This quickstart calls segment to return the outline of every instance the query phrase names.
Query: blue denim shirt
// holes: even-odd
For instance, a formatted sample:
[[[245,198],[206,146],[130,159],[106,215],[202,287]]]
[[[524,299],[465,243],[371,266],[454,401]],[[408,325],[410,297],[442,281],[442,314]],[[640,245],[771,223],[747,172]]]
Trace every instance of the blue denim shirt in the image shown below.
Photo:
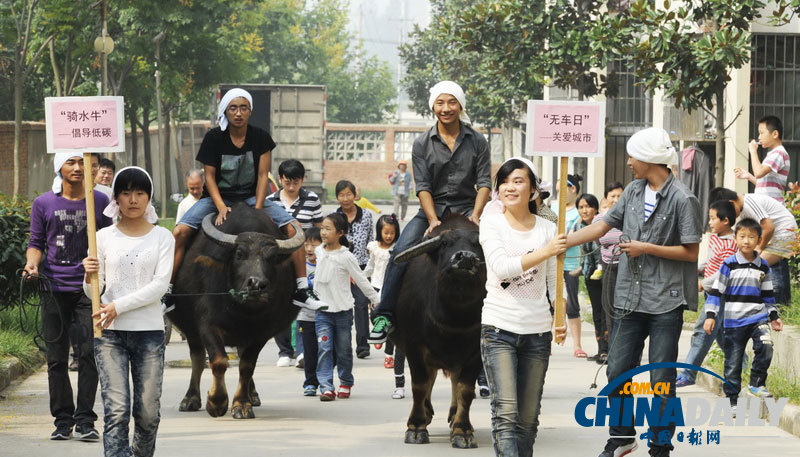
[[[665,183],[657,193],[657,206],[648,220],[644,222],[644,193],[647,182],[644,178],[633,181],[624,190],[618,202],[606,213],[603,220],[613,227],[619,229],[632,240],[637,240],[663,246],[675,246],[701,242],[702,233],[702,220],[698,200],[685,185],[675,179],[671,172]],[[697,262],[675,261],[645,254],[631,260],[626,254],[620,257],[614,300],[614,307],[651,314],[661,314],[671,311],[680,306],[684,306],[693,311],[697,309],[698,302],[697,281]],[[639,275],[634,275],[637,263],[641,267]]]

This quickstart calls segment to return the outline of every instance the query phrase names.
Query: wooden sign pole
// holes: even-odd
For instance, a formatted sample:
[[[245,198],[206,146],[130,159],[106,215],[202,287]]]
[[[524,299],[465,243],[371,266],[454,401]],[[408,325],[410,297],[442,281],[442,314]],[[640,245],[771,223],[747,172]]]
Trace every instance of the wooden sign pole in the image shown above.
[[[84,169],[84,186],[85,192],[87,232],[90,257],[97,257],[96,227],[94,194],[93,191],[94,185],[92,176],[91,153],[83,153]],[[91,273],[90,278],[92,309],[93,314],[100,310],[100,286],[98,277],[98,273]],[[98,326],[99,318],[94,317],[93,320],[94,337],[102,337],[102,329]]]
[[[566,313],[564,295],[564,266],[565,254],[557,255],[556,278],[555,319],[555,327],[561,327],[566,326]],[[566,200],[568,173],[568,157],[561,157],[559,169],[558,210],[558,234],[565,234],[566,212]],[[566,336],[554,339],[556,343],[562,343]]]

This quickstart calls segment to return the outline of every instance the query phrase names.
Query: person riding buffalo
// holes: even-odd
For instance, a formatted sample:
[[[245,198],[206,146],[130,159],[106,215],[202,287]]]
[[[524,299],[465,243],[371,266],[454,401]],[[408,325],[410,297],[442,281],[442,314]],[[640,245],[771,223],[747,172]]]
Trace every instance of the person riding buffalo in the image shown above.
[[[231,208],[235,202],[244,201],[250,206],[265,210],[276,225],[290,237],[294,236],[296,230],[290,223],[295,220],[282,208],[267,199],[271,153],[276,144],[267,131],[248,123],[253,107],[252,95],[240,87],[226,92],[219,105],[218,112],[218,126],[209,130],[202,141],[196,160],[204,164],[205,184],[202,198],[184,214],[181,220],[177,221],[173,233],[176,241],[174,265],[172,279],[176,277],[185,252],[187,243],[207,215],[216,212],[215,225],[221,225],[232,212]],[[298,287],[292,299],[295,305],[312,309],[321,309],[327,307],[308,286],[305,267],[305,256],[303,250],[297,250],[291,255]]]
[[[417,215],[410,221],[402,232],[393,251],[385,276],[380,303],[376,310],[369,341],[375,344],[382,343],[393,329],[394,310],[407,264],[394,264],[394,257],[414,245],[426,234],[442,223],[451,214],[459,214],[469,217],[471,221],[477,224],[490,195],[491,180],[490,153],[486,138],[472,127],[466,112],[466,99],[462,88],[453,81],[441,81],[430,89],[429,105],[437,119],[437,123],[415,140],[412,149],[412,164],[416,190],[421,207]]]

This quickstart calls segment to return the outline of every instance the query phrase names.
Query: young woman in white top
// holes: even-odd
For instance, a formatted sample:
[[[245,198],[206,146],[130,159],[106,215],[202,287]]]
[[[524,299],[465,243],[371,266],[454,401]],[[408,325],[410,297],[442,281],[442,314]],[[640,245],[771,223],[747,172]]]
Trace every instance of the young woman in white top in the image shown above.
[[[172,270],[174,253],[174,238],[168,229],[152,225],[158,220],[150,201],[153,188],[151,177],[142,168],[126,167],[117,174],[112,185],[114,198],[103,213],[113,219],[119,216],[119,223],[97,232],[97,257],[86,257],[83,262],[87,274],[83,289],[89,295],[89,274],[97,271],[101,290],[101,309],[92,316],[100,319],[98,325],[103,327],[102,337],[94,339],[94,347],[105,415],[103,437],[105,456],[153,456],[159,422],[165,348],[163,319],[160,299],[167,291]],[[129,441],[129,423],[132,410],[135,423],[133,443]],[[133,397],[129,383],[129,375],[133,382]]]
[[[503,207],[502,213],[484,215],[480,224],[480,240],[487,262],[487,292],[482,313],[481,353],[491,393],[493,443],[497,456],[531,456],[537,432],[543,386],[551,350],[553,320],[551,312],[551,299],[555,298],[556,268],[555,256],[566,251],[566,235],[556,235],[557,229],[555,224],[536,215],[536,200],[539,179],[531,162],[523,158],[513,158],[506,161],[497,172],[495,187]],[[563,342],[567,330],[566,326],[555,329],[556,341]]]
[[[351,278],[367,298],[370,304],[376,304],[379,300],[379,295],[373,288],[361,269],[355,255],[348,249],[349,243],[346,237],[348,224],[344,216],[338,213],[332,213],[323,219],[319,234],[324,244],[315,249],[317,264],[314,283],[315,290],[329,306],[327,310],[317,312],[315,326],[318,342],[318,353],[317,376],[320,387],[320,401],[331,401],[337,397],[344,399],[349,398],[354,381],[352,371],[353,361],[352,334],[354,299],[350,285]],[[338,371],[340,384],[338,394],[334,395],[333,380],[334,356]]]

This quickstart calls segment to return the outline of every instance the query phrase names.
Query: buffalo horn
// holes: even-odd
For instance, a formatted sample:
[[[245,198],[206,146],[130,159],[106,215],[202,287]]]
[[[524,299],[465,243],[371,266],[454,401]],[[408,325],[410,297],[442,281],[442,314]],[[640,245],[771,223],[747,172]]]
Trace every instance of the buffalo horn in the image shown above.
[[[225,233],[216,228],[211,219],[217,215],[213,214],[207,214],[202,221],[202,227],[207,236],[219,244],[228,247],[233,247],[235,243],[237,236]]]
[[[290,239],[286,240],[275,239],[280,252],[286,254],[294,252],[294,251],[304,244],[305,238],[304,233],[302,228],[298,222],[293,220],[291,223],[294,227],[296,232],[294,236]]]
[[[419,255],[430,252],[438,248],[442,241],[442,236],[440,235],[424,241],[404,251],[396,256],[394,260],[395,263],[401,263],[406,262]]]

